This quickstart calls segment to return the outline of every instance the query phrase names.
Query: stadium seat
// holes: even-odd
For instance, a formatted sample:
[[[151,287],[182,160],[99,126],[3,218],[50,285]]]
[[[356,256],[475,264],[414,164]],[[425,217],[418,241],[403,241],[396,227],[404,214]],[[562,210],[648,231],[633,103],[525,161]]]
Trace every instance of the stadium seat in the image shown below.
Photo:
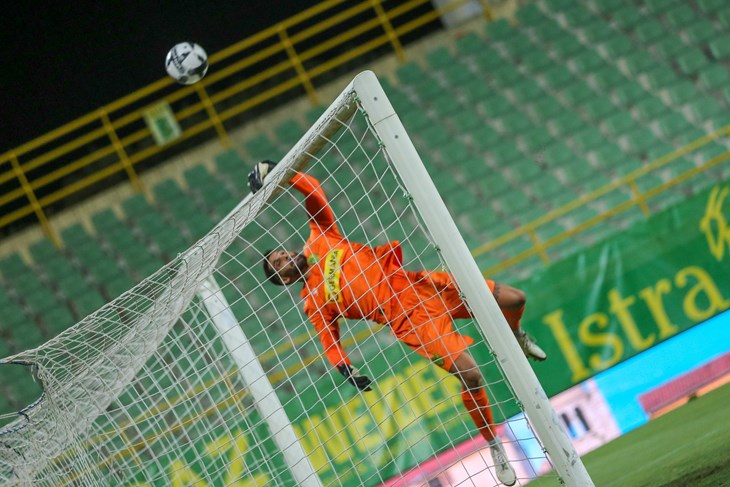
[[[656,43],[653,47],[654,52],[666,62],[670,63],[675,58],[683,53],[688,48],[679,37],[671,36]]]
[[[653,43],[660,38],[666,36],[666,31],[662,25],[658,20],[650,19],[639,24],[634,27],[634,34],[636,38],[641,44],[648,45]]]
[[[676,75],[673,69],[668,66],[659,66],[645,75],[647,81],[651,89],[655,92],[673,85],[679,82],[682,79]]]
[[[488,23],[486,29],[486,33],[488,40],[493,41],[503,41],[510,38],[514,34],[514,30],[506,19],[502,18],[492,22]]]
[[[565,138],[579,130],[585,125],[584,121],[576,114],[566,110],[548,122],[548,124],[553,133],[561,137]]]
[[[659,119],[658,123],[658,127],[662,136],[667,140],[671,140],[676,134],[685,132],[692,129],[692,125],[688,122],[682,114],[675,112],[666,115]]]
[[[644,122],[649,122],[657,118],[668,110],[667,106],[660,98],[648,95],[635,105],[635,110],[640,120]]]
[[[712,16],[727,8],[727,3],[723,0],[698,0],[697,3],[701,11],[709,16]]]
[[[676,61],[682,73],[689,76],[693,76],[708,66],[709,62],[700,49],[689,49],[686,53],[677,58]]]
[[[274,133],[278,142],[280,143],[284,150],[288,150],[290,148],[298,141],[305,132],[304,128],[294,119],[288,119],[278,124],[274,129]]]
[[[676,107],[683,105],[698,97],[699,93],[691,81],[683,81],[664,90],[664,94],[663,99]]]
[[[626,55],[635,49],[635,46],[629,37],[619,33],[616,34],[616,35],[606,40],[598,45],[598,48],[607,59],[616,59]]]
[[[485,40],[473,32],[470,32],[458,38],[455,42],[457,53],[460,58],[468,58],[479,52],[487,46]]]
[[[616,102],[623,107],[626,108],[633,106],[638,102],[640,102],[647,93],[641,84],[637,81],[632,79],[614,88],[613,95]]]
[[[593,79],[596,87],[602,92],[607,92],[616,87],[624,84],[627,80],[621,71],[614,66],[609,65],[600,70],[593,73]]]
[[[707,97],[702,97],[689,103],[688,106],[693,122],[697,124],[702,124],[706,121],[723,112],[724,108],[719,104],[715,98]]]
[[[730,70],[725,66],[718,64],[713,64],[701,70],[698,77],[699,85],[700,87],[709,91],[713,91],[730,85]]]
[[[244,141],[244,149],[253,161],[267,160],[272,160],[276,161],[281,157],[282,153],[265,133],[252,137]],[[241,159],[236,157],[237,153],[233,150],[229,150],[216,157],[216,163],[218,166],[219,157],[224,157],[227,161],[229,172],[236,175],[241,173],[236,172],[237,167],[236,161]],[[247,173],[248,166],[245,170],[241,171]]]
[[[571,106],[575,108],[583,103],[596,97],[596,92],[592,89],[588,83],[582,80],[578,80],[573,83],[564,87],[561,94],[565,101]]]
[[[665,11],[664,16],[669,26],[676,30],[680,29],[694,22],[696,18],[696,15],[693,9],[685,3],[679,3],[675,4],[671,9]]]
[[[591,45],[597,45],[614,37],[617,33],[609,24],[601,20],[597,20],[587,24],[580,24],[574,27],[579,28],[580,35],[585,39],[586,44]]]
[[[709,49],[711,53],[715,60],[724,62],[730,59],[730,35],[726,34],[724,36],[714,40],[709,44]]]
[[[592,126],[588,126],[579,131],[572,134],[571,140],[572,140],[576,153],[584,155],[593,150],[601,146],[604,142],[604,136],[597,127]]]
[[[612,22],[620,29],[627,30],[639,23],[645,18],[639,8],[635,5],[626,5],[614,11],[611,7],[608,13],[611,17]],[[599,3],[605,3],[604,1]]]
[[[565,66],[559,64],[553,65],[547,70],[542,72],[542,78],[548,89],[557,90],[572,82],[574,78],[573,73]]]
[[[138,193],[129,197],[122,202],[122,207],[127,218],[135,218],[144,215],[152,210],[152,207],[143,194]]]
[[[61,333],[71,326],[76,322],[68,308],[65,306],[56,306],[41,314],[41,321],[47,333],[49,339]]]
[[[603,117],[601,124],[604,129],[611,137],[615,139],[628,132],[635,129],[637,125],[629,112],[617,112],[607,117]]]
[[[214,157],[217,170],[221,172],[226,178],[230,178],[236,181],[244,181],[251,168],[250,165],[245,163],[236,150],[230,149],[218,154]],[[276,157],[275,149],[272,144],[268,156],[256,157],[252,154],[255,160],[260,160],[269,159],[274,160]],[[263,142],[259,145],[254,147],[254,151],[267,152],[264,148],[265,142]],[[266,139],[270,145],[268,138]],[[254,143],[250,139],[249,142]]]
[[[549,20],[540,24],[529,26],[529,30],[532,32],[536,39],[541,44],[545,44],[554,42],[558,39],[565,35],[565,31],[557,24],[551,20]]]
[[[718,35],[711,21],[706,19],[698,20],[688,27],[684,29],[684,36],[686,39],[688,46],[693,47],[702,47],[707,42],[718,36]]]

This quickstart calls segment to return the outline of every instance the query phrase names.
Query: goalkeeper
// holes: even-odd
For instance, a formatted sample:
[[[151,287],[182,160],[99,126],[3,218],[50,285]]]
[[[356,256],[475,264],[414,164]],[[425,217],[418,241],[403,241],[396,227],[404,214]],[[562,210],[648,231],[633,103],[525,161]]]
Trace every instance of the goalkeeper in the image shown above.
[[[339,231],[334,214],[318,181],[310,176],[298,172],[290,181],[291,185],[304,195],[311,233],[302,252],[279,250],[268,251],[263,258],[263,268],[268,280],[278,285],[303,284],[301,294],[304,301],[304,310],[317,332],[328,360],[351,384],[363,391],[371,390],[371,379],[356,372],[341,345],[338,319],[342,318],[371,320],[390,327],[395,337],[412,349],[460,379],[463,403],[481,434],[489,443],[500,480],[509,486],[515,482],[515,475],[493,430],[493,418],[480,371],[475,361],[466,350],[474,339],[453,331],[453,319],[472,317],[451,275],[445,272],[411,271],[403,269],[401,248],[397,240],[375,248],[347,240]],[[487,280],[492,293],[527,357],[542,361],[547,355],[520,329],[520,320],[524,310],[525,296],[521,290]],[[258,163],[249,175],[249,187],[253,193],[261,188],[265,177],[274,166],[272,161]]]

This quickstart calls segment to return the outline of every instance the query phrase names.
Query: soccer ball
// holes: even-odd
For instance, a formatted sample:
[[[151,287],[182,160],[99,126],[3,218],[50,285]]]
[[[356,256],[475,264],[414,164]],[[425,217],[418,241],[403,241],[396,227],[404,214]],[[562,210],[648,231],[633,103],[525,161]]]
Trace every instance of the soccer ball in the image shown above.
[[[199,81],[205,76],[208,68],[208,60],[206,52],[197,44],[190,42],[184,42],[175,45],[168,53],[165,60],[165,66],[168,74],[178,82],[182,84],[189,85]]]

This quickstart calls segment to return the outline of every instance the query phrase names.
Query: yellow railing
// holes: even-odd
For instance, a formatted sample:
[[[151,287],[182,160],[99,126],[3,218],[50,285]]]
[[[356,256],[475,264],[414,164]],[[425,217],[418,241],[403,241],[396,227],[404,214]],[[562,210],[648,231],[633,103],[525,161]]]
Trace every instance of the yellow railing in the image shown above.
[[[316,81],[324,75],[378,49],[390,49],[403,60],[402,37],[438,20],[439,16],[464,5],[467,0],[453,0],[442,8],[434,9],[428,0],[410,0],[403,2],[372,0],[349,2],[342,0],[327,0],[210,56],[211,72],[201,83],[182,88],[169,78],[162,79],[1,155],[0,160],[0,231],[30,217],[39,222],[49,238],[58,246],[64,245],[49,220],[48,215],[83,198],[86,193],[110,186],[121,180],[128,180],[138,189],[143,189],[138,173],[141,164],[169,157],[182,150],[181,142],[195,143],[197,138],[215,135],[226,145],[231,145],[227,128],[242,124],[241,119],[277,96],[307,94],[313,103],[317,103]],[[157,145],[144,119],[145,111],[161,102],[169,104],[181,129],[181,136],[171,143]]]

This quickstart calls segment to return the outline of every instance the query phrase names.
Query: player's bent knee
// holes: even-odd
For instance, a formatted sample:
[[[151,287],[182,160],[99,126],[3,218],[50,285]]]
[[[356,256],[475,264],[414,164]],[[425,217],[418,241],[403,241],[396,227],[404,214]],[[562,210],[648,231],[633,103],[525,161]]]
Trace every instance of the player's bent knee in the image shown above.
[[[517,309],[523,307],[526,303],[526,293],[520,289],[503,284],[495,284],[495,297],[499,306],[504,309],[505,308]]]
[[[483,385],[483,378],[481,372],[478,370],[472,369],[461,374],[461,377],[464,387],[470,390],[475,390],[481,388]]]

